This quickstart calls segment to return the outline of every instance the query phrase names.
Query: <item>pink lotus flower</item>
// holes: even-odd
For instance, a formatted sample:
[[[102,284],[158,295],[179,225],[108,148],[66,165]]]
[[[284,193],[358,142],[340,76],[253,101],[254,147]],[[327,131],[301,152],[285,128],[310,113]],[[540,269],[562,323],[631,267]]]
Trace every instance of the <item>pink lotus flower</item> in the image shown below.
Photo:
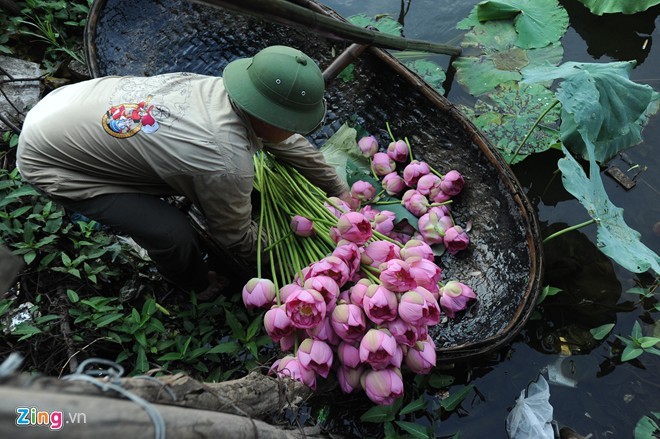
[[[405,182],[402,177],[395,172],[390,172],[383,177],[381,184],[386,193],[391,196],[396,196],[404,190],[406,186]]]
[[[340,289],[336,281],[332,278],[322,275],[311,277],[304,282],[303,288],[318,291],[322,295],[326,305],[326,313],[330,313],[334,309]]]
[[[410,324],[418,326],[423,325],[433,325],[439,323],[440,319],[440,309],[437,301],[430,292],[422,287],[417,287],[416,289],[406,292],[401,296],[398,309],[400,318]]]
[[[371,222],[372,221],[373,221],[380,212],[379,210],[374,208],[370,205],[365,205],[358,211],[363,214],[365,218]]]
[[[433,244],[444,243],[444,237],[447,229],[453,226],[453,220],[448,216],[439,216],[437,211],[431,211],[420,217],[418,223],[418,228],[425,242],[431,245]]]
[[[367,289],[373,283],[367,279],[360,279],[356,284],[349,288],[349,295],[350,303],[360,306],[362,306],[363,297],[366,293]]]
[[[409,349],[405,357],[405,363],[414,374],[428,374],[436,366],[436,350],[435,345],[432,339],[429,337],[426,341],[417,342],[415,346]]]
[[[308,336],[316,340],[320,340],[324,341],[330,345],[334,346],[338,345],[341,341],[340,337],[335,333],[332,327],[331,318],[331,314],[327,312],[325,317],[321,323],[313,327],[305,329],[305,331]]]
[[[337,197],[329,197],[324,203],[324,205],[332,214],[338,218],[343,214],[352,210],[350,206],[346,202],[341,199]]]
[[[398,368],[391,367],[383,370],[377,370],[367,371],[362,375],[361,384],[370,400],[375,403],[381,405],[392,405],[395,400],[403,396],[404,390],[401,372]]]
[[[404,168],[403,173],[403,178],[405,182],[408,186],[412,188],[416,187],[418,182],[419,178],[430,173],[430,169],[427,163],[422,161],[413,160]]]
[[[421,194],[432,197],[436,193],[440,190],[441,179],[434,174],[430,173],[422,176],[418,179],[416,188]]]
[[[449,201],[452,197],[441,190],[440,190],[432,192],[429,196],[433,202],[434,203],[443,203]]]
[[[361,363],[359,351],[359,348],[354,345],[355,344],[345,342],[341,342],[338,347],[337,351],[338,357],[341,363],[345,366],[352,368],[356,368]]]
[[[394,228],[394,223],[396,219],[396,213],[386,210],[384,210],[377,214],[372,223],[372,228],[378,232],[384,235],[389,236],[392,232]]]
[[[412,346],[418,341],[418,327],[406,322],[399,318],[386,323],[387,328],[398,343],[402,345]]]
[[[300,345],[297,352],[298,360],[302,366],[315,372],[326,379],[333,361],[333,351],[324,341],[307,338]]]
[[[428,199],[423,195],[414,189],[410,189],[404,193],[402,199],[402,203],[407,210],[417,217],[419,217],[423,215],[427,212],[429,204]]]
[[[360,180],[353,183],[350,190],[351,196],[361,202],[368,202],[372,200],[376,194],[376,190],[371,183],[364,181]]]
[[[456,312],[461,311],[466,308],[469,301],[476,299],[476,295],[470,287],[458,281],[448,281],[440,290],[440,304],[442,308],[449,317],[453,318]]]
[[[388,241],[379,241],[371,241],[364,249],[361,256],[361,264],[377,267],[383,263],[393,259],[400,259],[400,251],[397,245]]]
[[[470,241],[469,237],[462,227],[458,226],[454,226],[447,229],[445,233],[444,239],[444,243],[448,252],[453,255],[457,254],[460,251],[466,249],[469,245]]]
[[[358,245],[362,245],[370,239],[372,235],[372,227],[370,222],[359,212],[347,212],[339,217],[337,224],[337,230],[342,239],[343,239],[353,242]]]
[[[374,284],[368,287],[363,299],[362,304],[366,315],[374,323],[379,324],[396,319],[398,310],[398,303],[396,294],[381,285]]]
[[[251,278],[242,289],[242,296],[245,306],[249,309],[267,307],[271,306],[276,296],[277,289],[272,281],[268,279],[258,278]]]
[[[366,319],[363,311],[361,307],[353,304],[338,304],[333,311],[331,318],[332,326],[336,334],[343,340],[349,342],[354,342],[360,339],[363,335],[366,329]]]
[[[398,259],[393,259],[386,262],[380,267],[381,271],[379,278],[383,286],[389,290],[395,292],[404,292],[415,288],[417,285],[410,272],[410,266],[405,261]]]
[[[461,192],[464,185],[464,178],[459,172],[455,170],[450,170],[442,179],[441,188],[444,193],[452,196],[456,196]]]
[[[271,371],[275,368],[277,377],[287,377],[303,383],[313,390],[316,390],[316,375],[314,371],[303,366],[299,361],[299,359],[291,355],[287,355],[273,364]]]
[[[312,277],[321,276],[327,276],[333,279],[337,283],[340,288],[346,283],[349,278],[350,273],[350,269],[346,262],[336,256],[331,255],[313,263],[310,267],[310,269],[306,274],[305,280],[306,280]]]
[[[406,142],[402,140],[398,140],[398,141],[390,143],[387,148],[387,155],[393,160],[397,162],[405,162],[408,158],[409,154],[409,150],[408,146]]]
[[[369,329],[360,342],[359,348],[360,358],[361,362],[370,364],[374,370],[379,370],[384,369],[390,366],[400,367],[403,356],[402,351],[395,339],[387,329]]]
[[[353,368],[342,365],[337,370],[337,379],[341,388],[343,392],[348,394],[362,389],[361,384],[361,378],[364,372],[364,367]]]
[[[421,240],[412,239],[405,243],[404,247],[400,249],[400,255],[402,259],[406,260],[412,257],[420,257],[428,260],[432,262],[436,259],[435,258],[433,251],[429,245],[425,242]]]
[[[363,156],[368,158],[373,157],[376,152],[378,151],[379,147],[377,140],[374,136],[366,136],[361,138],[358,142],[358,146]]]
[[[285,335],[281,338],[279,342],[280,344],[280,348],[283,352],[287,352],[292,351],[295,346],[297,335],[301,330],[296,330],[290,334]]]
[[[374,173],[378,176],[384,176],[390,173],[395,171],[396,167],[396,163],[385,153],[379,152],[373,155],[371,166]]]
[[[264,316],[264,326],[266,331],[274,342],[279,342],[282,337],[293,333],[295,329],[286,313],[284,304],[280,306],[276,306],[267,311]]]
[[[361,261],[361,254],[358,245],[352,242],[345,240],[340,240],[331,255],[337,257],[346,263],[349,269],[349,279],[359,270]]]
[[[298,236],[305,237],[313,236],[315,234],[314,225],[312,221],[302,216],[298,215],[294,215],[291,220],[290,225],[291,230]]]
[[[433,262],[419,257],[413,257],[406,260],[406,261],[410,266],[410,272],[418,285],[426,289],[432,293],[435,293],[434,297],[438,294],[439,288],[438,282],[441,280],[442,274],[440,267]]]
[[[285,303],[285,307],[286,313],[295,327],[303,329],[310,328],[319,324],[324,319],[326,312],[326,305],[323,296],[317,291],[310,289],[299,289],[290,295]]]

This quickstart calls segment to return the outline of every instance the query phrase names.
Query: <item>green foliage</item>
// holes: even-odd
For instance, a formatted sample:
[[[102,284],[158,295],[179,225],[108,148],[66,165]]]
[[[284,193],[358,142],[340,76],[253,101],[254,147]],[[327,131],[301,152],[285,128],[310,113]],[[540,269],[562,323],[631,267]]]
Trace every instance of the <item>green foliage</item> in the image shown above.
[[[380,32],[391,35],[397,36],[401,36],[403,28],[401,24],[387,15],[381,15],[375,18],[369,17],[363,14],[359,14],[348,17],[349,22],[359,27],[363,28],[374,27]]]
[[[595,328],[590,329],[591,334],[595,340],[601,340],[607,337],[610,332],[614,328],[615,324],[611,323],[607,324],[605,324]]]
[[[652,412],[650,416],[645,416],[640,419],[636,425],[634,431],[634,439],[652,439],[657,438],[660,431],[660,427],[658,423],[660,419],[660,412]]]
[[[419,74],[424,80],[441,94],[445,93],[443,84],[446,78],[446,74],[440,65],[430,60],[420,59],[421,60],[409,61],[404,61],[404,64],[413,71]]]
[[[523,72],[526,83],[543,82],[558,79],[563,79],[557,93],[557,97],[562,105],[561,139],[571,152],[580,154],[584,158],[588,158],[585,136],[595,145],[594,156],[598,162],[604,163],[621,151],[642,141],[641,131],[649,117],[657,112],[660,105],[660,94],[647,85],[643,85],[630,81],[629,76],[635,62],[616,62],[603,64],[567,62],[557,67],[526,68]]]
[[[616,337],[624,343],[625,347],[621,355],[621,362],[629,361],[634,359],[646,352],[651,354],[660,355],[660,350],[655,347],[656,345],[660,344],[660,337],[656,337],[644,336],[642,333],[641,327],[638,321],[636,321],[633,327],[632,332],[629,338],[624,337],[617,335]]]
[[[653,6],[660,4],[660,0],[578,0],[583,4],[594,14],[599,15],[616,13],[633,14],[644,11]]]
[[[543,302],[547,297],[556,295],[562,291],[561,289],[547,285],[541,290],[541,292],[537,301],[537,305]]]

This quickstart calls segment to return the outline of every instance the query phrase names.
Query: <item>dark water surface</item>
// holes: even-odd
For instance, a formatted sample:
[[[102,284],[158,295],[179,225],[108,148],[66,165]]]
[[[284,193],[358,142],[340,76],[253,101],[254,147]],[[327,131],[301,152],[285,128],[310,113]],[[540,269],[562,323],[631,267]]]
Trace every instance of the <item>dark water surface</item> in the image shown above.
[[[629,337],[635,321],[639,321],[645,335],[659,336],[658,311],[650,312],[653,303],[639,304],[637,296],[624,292],[637,285],[650,286],[654,280],[652,274],[633,274],[600,253],[596,246],[596,226],[591,226],[550,241],[545,247],[546,267],[545,283],[564,289],[560,295],[549,299],[539,309],[541,318],[530,322],[510,347],[483,361],[459,365],[451,373],[458,377],[450,391],[456,391],[469,382],[478,390],[470,394],[459,410],[437,423],[437,436],[449,436],[459,431],[464,438],[506,438],[505,419],[522,390],[541,373],[550,378],[550,402],[554,409],[554,418],[560,426],[569,426],[581,434],[595,438],[632,438],[635,425],[641,417],[660,410],[660,357],[648,354],[623,364],[618,359],[624,346],[613,334]],[[563,39],[564,61],[605,62],[637,60],[632,79],[660,90],[659,6],[635,16],[614,15],[609,17],[595,17],[576,0],[563,0],[562,5],[568,10],[571,25]],[[656,252],[660,251],[660,159],[660,116],[656,115],[643,131],[644,141],[608,163],[633,176],[638,171],[635,188],[626,190],[603,172],[602,177],[607,193],[614,204],[623,208],[626,224],[640,232],[642,242]],[[529,158],[513,168],[537,210],[545,236],[568,225],[573,225],[590,219],[585,209],[564,190],[556,170],[561,153],[549,152]],[[463,35],[454,25],[467,15],[478,0],[411,0],[404,21],[404,36],[460,45]],[[345,17],[361,13],[371,16],[387,13],[397,20],[402,9],[402,1],[324,0]],[[469,104],[475,100],[454,82],[446,95],[452,102]],[[588,330],[607,323],[617,323],[612,334],[602,342],[593,340]],[[449,61],[447,57],[433,56],[445,68]]]

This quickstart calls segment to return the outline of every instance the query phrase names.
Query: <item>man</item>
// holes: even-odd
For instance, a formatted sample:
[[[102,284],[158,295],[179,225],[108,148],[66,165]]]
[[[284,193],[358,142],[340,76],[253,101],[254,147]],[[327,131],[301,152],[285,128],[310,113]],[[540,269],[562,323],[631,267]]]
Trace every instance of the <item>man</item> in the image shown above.
[[[301,135],[312,131],[321,124],[325,116],[324,83],[319,67],[304,52],[283,46],[271,46],[252,57],[234,61],[225,68],[222,78],[186,73],[176,73],[147,77],[104,77],[66,86],[51,92],[28,113],[19,139],[17,165],[23,178],[69,209],[80,213],[130,236],[147,251],[165,277],[185,289],[207,294],[215,285],[209,285],[208,269],[204,264],[198,239],[185,214],[160,198],[169,195],[184,195],[205,214],[211,234],[236,257],[254,261],[256,256],[258,226],[251,220],[250,196],[254,177],[253,154],[263,148],[295,167],[312,182],[332,196],[347,197],[349,189],[319,152]]]

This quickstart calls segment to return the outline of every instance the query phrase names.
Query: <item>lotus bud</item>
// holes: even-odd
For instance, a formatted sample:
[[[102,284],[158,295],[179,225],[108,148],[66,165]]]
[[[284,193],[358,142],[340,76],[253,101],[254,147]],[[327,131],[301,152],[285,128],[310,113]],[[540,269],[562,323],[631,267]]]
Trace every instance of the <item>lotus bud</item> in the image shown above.
[[[333,361],[333,351],[324,341],[307,338],[300,345],[297,352],[298,360],[305,368],[312,370],[326,379]]]
[[[336,281],[329,276],[319,275],[320,276],[315,276],[308,279],[304,282],[303,288],[317,291],[322,295],[326,305],[326,313],[330,313],[334,309],[340,289]]]
[[[377,370],[384,369],[390,366],[400,367],[402,359],[402,352],[396,341],[387,329],[369,329],[360,342],[359,348],[360,358],[361,362],[370,364],[372,368]]]
[[[407,210],[417,217],[424,215],[428,209],[429,203],[427,198],[415,189],[410,189],[404,193],[402,199],[402,203]]]
[[[387,328],[395,339],[400,345],[412,346],[418,341],[418,326],[410,324],[399,318],[396,319],[385,324]]]
[[[393,160],[397,162],[403,162],[407,161],[409,154],[409,150],[408,146],[406,142],[402,140],[397,140],[399,141],[389,143],[387,150],[387,155]]]
[[[249,309],[266,307],[270,307],[272,305],[277,293],[277,289],[272,281],[268,279],[258,278],[251,278],[242,289],[242,296],[245,306]]]
[[[419,179],[421,176],[426,175],[430,173],[430,169],[427,163],[413,160],[404,168],[403,174],[403,178],[406,184],[407,185],[412,188],[416,187]]]
[[[299,359],[289,354],[277,362],[277,367],[276,372],[278,377],[287,377],[303,383],[313,390],[316,390],[316,373],[312,370],[305,367],[299,362]]]
[[[384,210],[377,215],[376,215],[372,223],[372,228],[378,232],[388,237],[392,232],[394,228],[394,223],[396,219],[396,213],[386,210]]]
[[[335,333],[332,327],[330,314],[326,312],[326,316],[320,324],[316,326],[309,328],[305,329],[306,334],[310,337],[316,340],[321,340],[326,342],[331,346],[337,346],[341,341],[340,337]]]
[[[397,296],[391,291],[381,285],[373,284],[368,287],[363,299],[362,303],[365,313],[370,320],[375,323],[380,325],[387,321],[391,321],[397,318],[398,306]]]
[[[433,251],[429,245],[425,241],[414,239],[410,239],[400,250],[400,255],[402,259],[406,260],[412,257],[420,257],[428,260],[433,262],[435,258]]]
[[[285,307],[286,313],[295,327],[303,329],[308,328],[318,325],[325,317],[326,311],[326,305],[323,296],[317,291],[310,289],[299,289],[290,295],[285,303]]]
[[[432,197],[436,193],[440,190],[441,178],[434,174],[430,173],[429,174],[423,175],[419,178],[417,184],[416,189],[423,195]]]
[[[374,136],[365,136],[358,141],[358,145],[361,152],[363,156],[369,158],[374,156],[377,152],[379,148],[378,142]]]
[[[306,237],[311,236],[315,234],[314,226],[312,221],[302,216],[298,215],[294,215],[291,220],[290,225],[291,229],[297,236]]]
[[[340,240],[331,255],[337,257],[346,263],[349,269],[349,278],[353,276],[359,269],[361,256],[360,250],[355,243],[345,240]]]
[[[352,210],[348,203],[341,199],[337,197],[329,197],[324,203],[324,205],[332,214],[338,218],[344,213],[349,212]]]
[[[349,289],[349,295],[350,303],[360,306],[362,306],[363,299],[368,287],[373,284],[370,280],[366,279],[361,279]]]
[[[353,242],[358,245],[362,245],[370,239],[372,235],[372,227],[370,222],[359,212],[349,212],[340,216],[337,223],[337,230],[341,238]]]
[[[410,324],[418,326],[423,324],[432,325],[439,323],[440,319],[440,309],[436,300],[430,292],[422,287],[418,287],[413,290],[406,292],[401,296],[398,309],[399,315],[401,319]]]
[[[267,311],[264,316],[264,326],[266,331],[274,342],[279,342],[281,338],[292,333],[295,329],[286,313],[284,305],[276,306]]]
[[[399,246],[388,241],[379,240],[368,243],[361,255],[361,264],[378,267],[383,263],[393,259],[400,259],[400,253]]]
[[[351,393],[362,389],[361,382],[361,378],[364,372],[364,367],[353,368],[342,365],[337,370],[337,379],[341,389],[346,393]]]
[[[379,152],[373,156],[371,166],[374,173],[378,176],[384,176],[390,173],[395,171],[396,167],[396,163],[385,153]]]
[[[439,291],[439,281],[441,280],[442,272],[441,268],[433,262],[420,257],[413,257],[406,260],[410,267],[410,272],[418,285],[430,291],[434,296],[437,296]]]
[[[445,233],[444,239],[444,243],[448,252],[453,255],[457,254],[458,252],[467,248],[470,242],[469,237],[462,227],[458,226],[454,226],[447,229]]]
[[[389,290],[395,292],[404,292],[415,288],[417,285],[410,271],[410,266],[405,261],[398,259],[391,259],[380,266],[381,272],[379,278],[383,286]]]
[[[367,371],[361,376],[361,384],[367,395],[372,402],[381,405],[392,405],[394,401],[403,396],[404,390],[401,373],[398,368],[391,367],[387,369]]]
[[[366,329],[366,319],[363,311],[361,307],[353,304],[338,304],[333,311],[331,318],[332,326],[336,334],[343,340],[351,343],[361,339]]]
[[[330,255],[315,262],[310,266],[310,270],[307,274],[306,279],[317,276],[327,276],[333,279],[337,283],[340,288],[348,281],[350,273],[350,269],[346,262],[339,257]]]
[[[402,192],[406,186],[405,182],[402,177],[395,172],[390,172],[384,176],[381,182],[383,188],[388,195],[395,196]]]
[[[464,185],[464,178],[457,170],[452,170],[446,173],[442,179],[441,188],[444,193],[452,196],[456,196],[461,192]]]
[[[361,202],[368,202],[372,200],[376,195],[376,191],[374,187],[371,183],[364,181],[360,180],[353,183],[350,190],[351,196]]]
[[[451,318],[455,317],[455,313],[461,311],[466,308],[469,301],[476,299],[476,295],[470,287],[458,281],[448,281],[440,290],[440,305],[445,313]]]
[[[405,363],[412,372],[416,374],[428,374],[436,366],[436,350],[435,345],[432,339],[428,338],[428,340],[417,342],[414,348],[409,349],[405,357]]]
[[[447,229],[453,226],[453,222],[450,216],[439,216],[436,211],[432,211],[421,216],[418,222],[418,228],[425,242],[431,245],[433,244],[444,243],[444,237]]]
[[[357,368],[361,361],[360,359],[359,348],[354,345],[355,344],[345,342],[341,342],[338,347],[337,350],[338,357],[342,365],[352,368]]]

